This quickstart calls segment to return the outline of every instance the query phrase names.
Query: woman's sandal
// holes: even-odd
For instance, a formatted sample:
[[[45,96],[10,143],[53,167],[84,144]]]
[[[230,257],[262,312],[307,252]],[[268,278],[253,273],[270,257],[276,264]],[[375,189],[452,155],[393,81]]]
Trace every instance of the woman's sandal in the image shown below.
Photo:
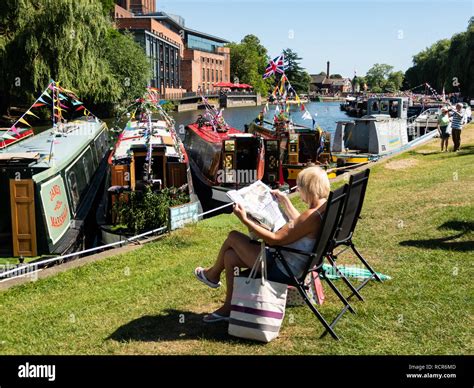
[[[204,271],[205,269],[201,267],[197,267],[194,271],[196,278],[208,286],[214,289],[219,288],[222,284],[220,281],[217,283],[212,282],[207,279],[204,273]]]

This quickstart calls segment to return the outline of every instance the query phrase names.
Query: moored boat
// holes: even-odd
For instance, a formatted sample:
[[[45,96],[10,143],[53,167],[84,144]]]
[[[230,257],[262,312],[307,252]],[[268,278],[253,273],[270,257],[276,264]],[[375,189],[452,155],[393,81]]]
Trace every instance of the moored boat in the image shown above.
[[[372,161],[414,146],[430,139],[437,134],[434,125],[428,125],[424,118],[408,120],[407,116],[408,106],[408,99],[404,97],[374,97],[368,99],[368,114],[352,121],[338,121],[334,138],[332,158],[339,165],[355,164]]]
[[[226,191],[242,188],[257,180],[261,180],[272,187],[277,188],[283,183],[279,164],[279,141],[275,139],[267,139],[243,132],[227,125],[220,114],[208,108],[208,118],[201,117],[194,123],[187,125],[184,143],[189,156],[191,169],[195,186],[203,207],[208,210],[216,208],[231,202]]]
[[[106,244],[123,240],[131,235],[167,226],[173,229],[184,222],[197,220],[197,216],[201,211],[201,206],[194,190],[187,153],[179,137],[174,130],[174,122],[159,105],[153,90],[149,90],[144,98],[139,100],[138,111],[141,117],[136,121],[133,116],[120,134],[117,142],[108,160],[109,173],[103,202],[97,215],[101,230],[102,242]],[[153,216],[151,221],[138,228],[130,219],[130,215],[123,215],[127,208],[137,206],[135,213],[157,211],[156,206],[167,207]],[[156,202],[148,208],[140,208],[148,199]],[[185,212],[188,217],[184,217]]]
[[[9,208],[0,219],[0,239],[3,255],[22,256],[36,256],[46,254],[63,254],[83,248],[86,236],[85,231],[89,216],[105,174],[106,161],[109,151],[107,125],[90,113],[71,91],[61,88],[53,82],[43,94],[44,105],[52,106],[53,124],[51,128],[0,151],[0,199],[3,204],[9,204]],[[66,113],[69,120],[65,120]]]
[[[319,129],[313,130],[312,128],[292,123],[286,115],[282,114],[276,117],[273,124],[263,120],[251,123],[249,131],[268,140],[277,140],[280,146],[279,159],[282,165],[282,169],[285,182],[291,187],[296,186],[296,179],[300,171],[309,166],[315,164],[327,169],[331,158],[330,134]]]

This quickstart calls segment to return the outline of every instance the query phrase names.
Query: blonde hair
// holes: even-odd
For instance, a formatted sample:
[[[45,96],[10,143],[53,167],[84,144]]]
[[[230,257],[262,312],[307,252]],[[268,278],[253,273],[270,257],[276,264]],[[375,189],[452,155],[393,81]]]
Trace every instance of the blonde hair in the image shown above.
[[[304,169],[297,177],[297,186],[307,195],[311,197],[316,197],[319,199],[327,199],[329,195],[330,191],[330,185],[328,177],[326,172],[321,168],[317,166]]]

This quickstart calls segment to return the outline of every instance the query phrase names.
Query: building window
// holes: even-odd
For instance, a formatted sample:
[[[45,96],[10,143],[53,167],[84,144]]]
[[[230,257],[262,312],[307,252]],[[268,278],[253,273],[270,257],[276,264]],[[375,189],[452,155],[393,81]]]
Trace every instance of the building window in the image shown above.
[[[210,79],[209,73],[209,69],[205,69],[207,70],[207,76],[206,80],[209,81]]]
[[[190,49],[196,49],[196,50],[208,52],[212,53],[216,52],[217,48],[223,46],[223,43],[217,42],[213,40],[196,36],[188,33],[187,38],[187,47]]]
[[[223,71],[221,69],[220,71],[220,81],[222,81],[222,75]]]
[[[203,67],[202,72],[202,81],[205,82],[205,70]]]

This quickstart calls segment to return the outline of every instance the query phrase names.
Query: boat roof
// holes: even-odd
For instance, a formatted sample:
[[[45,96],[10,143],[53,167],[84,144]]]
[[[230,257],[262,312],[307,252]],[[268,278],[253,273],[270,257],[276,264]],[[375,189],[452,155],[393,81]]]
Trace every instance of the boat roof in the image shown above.
[[[147,140],[145,136],[145,132],[148,124],[145,122],[130,121],[121,134],[113,155],[112,160],[117,160],[129,157],[134,150],[146,150],[147,146]],[[165,121],[160,120],[152,121],[152,127],[153,133],[150,141],[153,149],[160,148],[164,150],[167,157],[179,157],[179,147]]]
[[[225,132],[219,132],[215,131],[211,125],[204,125],[200,127],[195,123],[191,124],[187,126],[192,130],[199,136],[208,142],[217,143],[222,143],[223,140],[228,140],[232,136],[238,136],[243,134],[243,132],[231,127]]]
[[[27,155],[32,155],[31,159],[35,159],[35,163],[29,166],[34,170],[41,171],[48,170],[48,174],[52,174],[62,169],[72,162],[86,147],[89,142],[94,138],[106,127],[105,123],[97,119],[91,120],[84,117],[58,126],[55,132],[53,151],[54,162],[50,163],[51,142],[53,138],[53,128],[48,129],[38,134],[9,147],[0,152],[4,160],[9,156],[13,159],[18,159],[18,155],[22,155],[25,160]],[[35,176],[35,180],[39,180],[39,177]]]

